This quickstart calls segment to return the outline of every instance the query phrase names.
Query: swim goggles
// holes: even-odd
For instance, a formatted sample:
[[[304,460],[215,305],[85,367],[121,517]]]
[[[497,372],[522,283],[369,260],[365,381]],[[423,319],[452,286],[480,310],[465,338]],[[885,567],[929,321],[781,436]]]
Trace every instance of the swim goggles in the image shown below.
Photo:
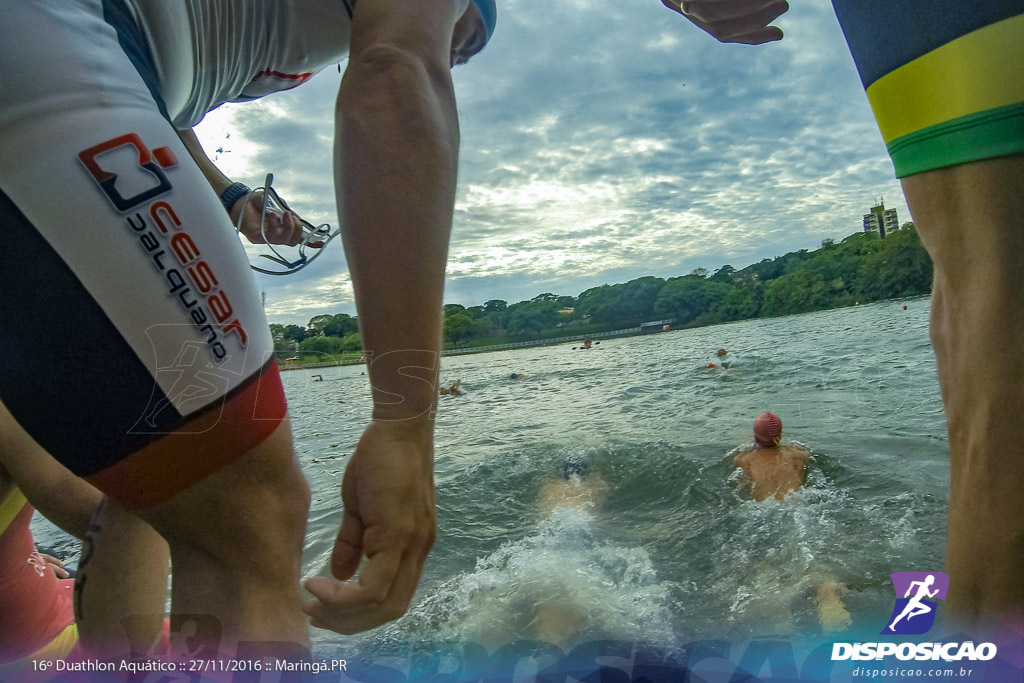
[[[270,275],[287,275],[295,273],[309,265],[321,255],[329,243],[340,234],[340,228],[332,230],[330,225],[326,223],[316,226],[299,217],[303,233],[302,238],[297,244],[290,246],[278,244],[272,244],[267,235],[267,216],[272,213],[282,220],[285,213],[291,210],[288,204],[272,187],[273,174],[268,172],[264,185],[253,190],[246,195],[235,229],[241,236],[240,225],[250,201],[261,201],[260,230],[265,243],[256,246],[269,249],[270,253],[259,253],[258,257],[267,259],[277,265],[262,267],[250,262],[250,267],[257,272]]]

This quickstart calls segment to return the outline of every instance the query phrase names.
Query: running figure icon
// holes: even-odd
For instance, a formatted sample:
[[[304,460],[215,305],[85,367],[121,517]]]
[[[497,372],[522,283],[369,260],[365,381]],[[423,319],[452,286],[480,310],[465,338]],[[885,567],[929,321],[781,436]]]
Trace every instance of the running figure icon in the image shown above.
[[[890,631],[895,631],[895,625],[906,616],[907,622],[914,617],[932,612],[935,608],[930,605],[922,602],[923,598],[934,598],[939,592],[939,588],[929,592],[930,587],[936,582],[934,574],[928,574],[924,581],[912,581],[903,597],[910,598],[904,608],[888,627]],[[917,592],[913,597],[909,596],[917,586]]]

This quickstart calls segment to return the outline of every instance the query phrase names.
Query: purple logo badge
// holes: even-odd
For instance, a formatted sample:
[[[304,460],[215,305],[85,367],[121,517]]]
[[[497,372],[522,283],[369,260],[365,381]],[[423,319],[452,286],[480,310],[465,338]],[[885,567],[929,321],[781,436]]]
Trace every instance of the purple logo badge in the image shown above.
[[[890,575],[894,585],[895,595],[895,605],[888,626],[880,633],[885,634],[916,635],[923,634],[930,630],[934,624],[938,600],[945,600],[949,582],[949,577],[945,573],[937,572],[895,572]]]

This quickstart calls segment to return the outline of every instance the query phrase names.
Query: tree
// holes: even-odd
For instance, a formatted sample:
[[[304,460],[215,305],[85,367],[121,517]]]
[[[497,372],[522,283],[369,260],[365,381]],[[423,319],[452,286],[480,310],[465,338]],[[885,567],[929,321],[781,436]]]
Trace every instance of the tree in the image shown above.
[[[557,300],[525,301],[510,305],[505,313],[508,329],[514,334],[535,334],[555,327],[558,322],[558,311],[561,307]]]
[[[443,313],[444,317],[448,316],[465,311],[465,307],[459,304],[443,304]]]
[[[298,343],[304,340],[306,336],[306,329],[298,325],[290,324],[283,329],[283,339],[289,340]]]
[[[731,265],[725,265],[714,272],[710,279],[716,282],[731,284],[733,277],[737,270]]]
[[[506,301],[502,300],[488,300],[483,306],[484,313],[499,313],[505,311],[508,306]]]
[[[299,350],[305,353],[332,355],[340,354],[344,353],[343,340],[336,337],[318,336],[316,337],[309,337],[299,344]]]
[[[476,326],[472,318],[464,313],[457,312],[444,318],[444,334],[449,341],[451,341],[455,348],[473,336]]]
[[[306,327],[307,329],[307,336],[319,336],[323,335],[324,327],[330,323],[333,316],[329,315],[317,315],[310,319]]]
[[[330,317],[330,321],[322,327],[322,335],[341,338],[359,330],[357,319],[347,314],[337,314]]]
[[[692,274],[669,279],[659,292],[655,305],[655,310],[659,315],[672,318],[677,325],[686,325],[696,321],[699,317],[712,311],[713,307],[722,302],[732,288],[728,285],[706,279],[701,275]]]
[[[589,316],[596,322],[620,325],[624,327],[638,324],[651,319],[654,314],[654,305],[659,292],[665,283],[663,279],[647,275],[619,285],[605,285],[587,290],[581,294],[576,301],[578,312],[583,316]]]
[[[769,282],[765,286],[762,315],[771,316],[791,314],[823,309],[829,307],[832,301],[830,294],[832,286],[819,274],[806,269],[799,269]]]
[[[911,223],[908,229],[891,233],[885,240],[884,248],[870,255],[860,264],[859,275],[859,291],[865,299],[872,300],[926,294],[931,291],[933,272],[932,262]]]
[[[362,352],[362,344],[360,332],[354,332],[341,339],[340,349],[345,353]]]
[[[726,322],[756,317],[758,313],[758,306],[752,292],[747,289],[739,287],[730,287],[729,291],[723,297],[714,307],[713,311],[719,315],[722,322]]]

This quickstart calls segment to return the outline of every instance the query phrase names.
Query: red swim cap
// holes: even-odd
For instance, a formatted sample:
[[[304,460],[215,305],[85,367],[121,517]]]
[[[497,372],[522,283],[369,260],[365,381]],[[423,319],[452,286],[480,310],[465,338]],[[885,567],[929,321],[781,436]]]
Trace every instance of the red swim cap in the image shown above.
[[[754,438],[756,443],[761,447],[770,448],[776,447],[781,439],[782,431],[782,422],[779,417],[770,412],[764,412],[755,419],[754,426]]]

